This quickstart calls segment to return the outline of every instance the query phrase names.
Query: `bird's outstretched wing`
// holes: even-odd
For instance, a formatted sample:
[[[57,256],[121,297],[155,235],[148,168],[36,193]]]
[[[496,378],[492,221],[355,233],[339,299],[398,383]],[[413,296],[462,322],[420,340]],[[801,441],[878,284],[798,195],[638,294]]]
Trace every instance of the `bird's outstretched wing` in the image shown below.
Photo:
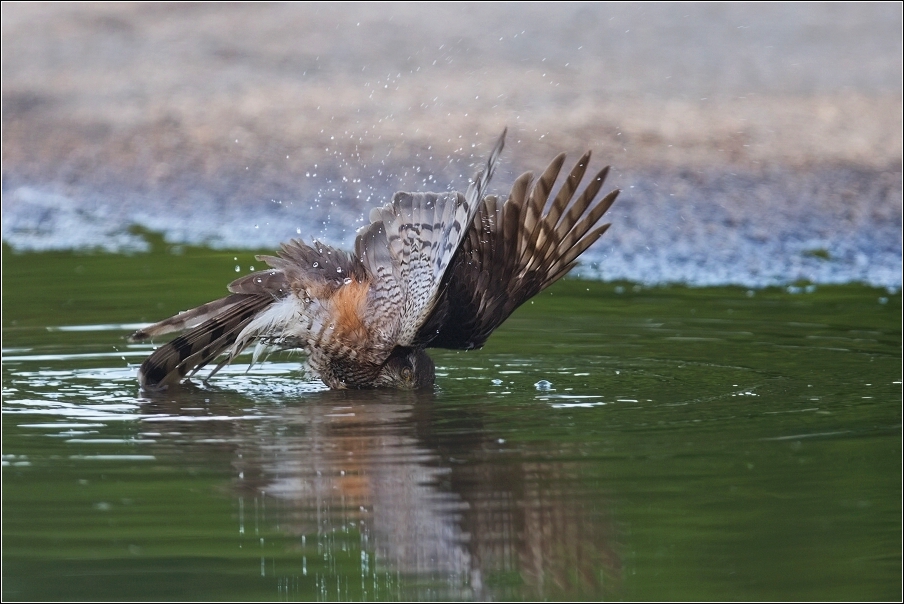
[[[520,305],[559,279],[575,266],[577,257],[601,236],[610,225],[595,226],[619,194],[618,189],[595,201],[607,175],[608,167],[599,172],[579,195],[573,199],[591,157],[588,151],[570,172],[552,203],[548,204],[552,188],[558,176],[565,158],[564,154],[557,156],[535,183],[531,173],[525,173],[515,181],[508,200],[502,203],[494,196],[485,197],[479,205],[472,225],[462,242],[442,280],[439,297],[415,338],[418,345],[456,349],[480,348],[493,331]]]
[[[390,322],[379,330],[388,334],[394,346],[412,346],[418,331],[432,311],[437,301],[441,282],[462,241],[467,235],[495,169],[504,144],[504,130],[485,164],[465,193],[396,193],[392,202],[371,212],[371,224],[360,229],[356,242],[356,253],[373,278],[372,295],[369,301],[376,317],[386,317]]]

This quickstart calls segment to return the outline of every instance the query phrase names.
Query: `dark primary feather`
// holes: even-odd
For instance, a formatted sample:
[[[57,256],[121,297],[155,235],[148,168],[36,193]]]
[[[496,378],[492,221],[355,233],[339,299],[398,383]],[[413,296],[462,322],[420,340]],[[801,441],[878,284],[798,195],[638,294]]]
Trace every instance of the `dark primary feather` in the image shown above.
[[[516,179],[507,202],[501,205],[495,195],[484,198],[471,226],[443,279],[441,299],[418,333],[417,342],[424,346],[463,349],[480,348],[489,336],[516,308],[563,276],[574,267],[576,258],[601,236],[610,225],[595,226],[619,194],[617,190],[594,202],[608,172],[608,167],[599,172],[576,199],[572,199],[586,170],[590,155],[588,151],[572,169],[544,216],[543,212],[564,160],[564,155],[558,156],[535,183],[529,172]]]

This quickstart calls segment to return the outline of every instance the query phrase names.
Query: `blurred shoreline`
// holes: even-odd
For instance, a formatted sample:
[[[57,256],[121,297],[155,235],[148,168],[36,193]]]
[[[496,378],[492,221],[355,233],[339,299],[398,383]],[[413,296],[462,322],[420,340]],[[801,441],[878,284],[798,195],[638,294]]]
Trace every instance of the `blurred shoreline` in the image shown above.
[[[273,247],[290,236],[319,237],[347,246],[371,207],[385,202],[395,190],[461,189],[504,125],[509,127],[507,147],[492,191],[502,194],[522,170],[541,171],[556,153],[594,151],[594,166],[613,165],[609,184],[624,191],[612,211],[613,229],[585,256],[584,276],[651,282],[764,285],[801,280],[901,286],[902,37],[900,5],[387,5],[3,4],[2,9],[3,240],[15,249],[142,249],[142,241],[127,231],[132,224],[160,232],[171,242],[242,248]]]

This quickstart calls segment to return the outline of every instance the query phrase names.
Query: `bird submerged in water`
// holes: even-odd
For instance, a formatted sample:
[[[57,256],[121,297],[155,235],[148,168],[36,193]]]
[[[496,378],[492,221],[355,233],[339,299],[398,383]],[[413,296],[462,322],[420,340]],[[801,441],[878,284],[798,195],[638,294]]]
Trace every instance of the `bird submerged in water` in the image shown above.
[[[605,232],[610,225],[595,226],[617,197],[618,189],[596,201],[609,168],[599,171],[575,199],[591,155],[587,152],[570,172],[550,205],[550,194],[566,157],[560,153],[535,182],[530,171],[517,178],[506,201],[485,193],[504,145],[504,131],[485,164],[464,193],[396,192],[391,203],[371,211],[371,223],[358,231],[354,252],[342,251],[315,240],[311,246],[296,238],[284,244],[276,256],[257,256],[272,268],[237,279],[228,286],[229,295],[134,332],[130,339],[140,341],[171,332],[188,331],[155,350],[139,369],[138,380],[143,390],[162,390],[224,355],[207,380],[254,342],[254,361],[266,349],[301,349],[307,356],[307,369],[331,388],[430,388],[435,380],[434,364],[424,349],[431,347],[465,350],[482,347],[492,332],[520,305],[558,280],[575,266],[577,257]]]

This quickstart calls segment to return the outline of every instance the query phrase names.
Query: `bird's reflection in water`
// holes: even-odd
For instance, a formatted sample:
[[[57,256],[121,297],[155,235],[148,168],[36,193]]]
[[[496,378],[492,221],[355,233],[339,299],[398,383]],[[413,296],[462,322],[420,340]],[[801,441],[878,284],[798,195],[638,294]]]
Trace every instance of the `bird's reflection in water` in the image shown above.
[[[208,431],[227,429],[234,451],[235,492],[241,503],[243,526],[252,522],[297,537],[299,551],[309,551],[316,539],[316,550],[323,558],[360,556],[360,575],[374,580],[363,592],[344,591],[326,580],[320,595],[329,599],[359,598],[528,599],[598,598],[617,595],[621,572],[610,516],[598,495],[585,489],[579,452],[562,445],[513,446],[486,430],[479,411],[443,404],[442,394],[392,391],[329,391],[308,394],[289,404],[267,405],[265,420],[250,422],[201,422]],[[377,576],[394,577],[392,585],[378,582]],[[361,550],[349,556],[349,548]]]

